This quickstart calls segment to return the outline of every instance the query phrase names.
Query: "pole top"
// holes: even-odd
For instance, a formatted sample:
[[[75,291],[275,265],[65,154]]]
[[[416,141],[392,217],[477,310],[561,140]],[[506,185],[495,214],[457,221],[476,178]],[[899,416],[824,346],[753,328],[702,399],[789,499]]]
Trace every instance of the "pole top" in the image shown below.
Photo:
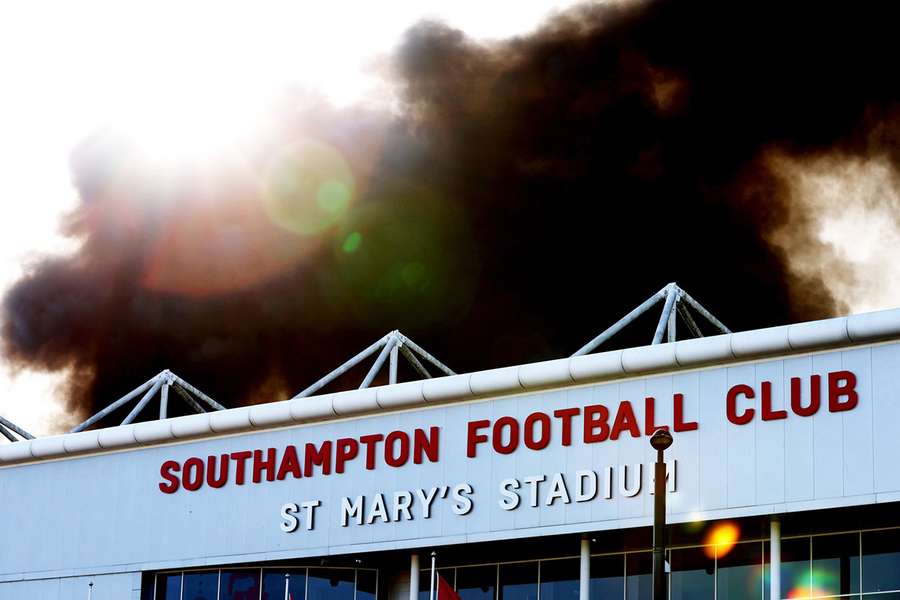
[[[673,442],[673,437],[667,429],[657,429],[650,438],[650,443],[653,448],[658,451],[661,452],[665,450],[671,446]]]

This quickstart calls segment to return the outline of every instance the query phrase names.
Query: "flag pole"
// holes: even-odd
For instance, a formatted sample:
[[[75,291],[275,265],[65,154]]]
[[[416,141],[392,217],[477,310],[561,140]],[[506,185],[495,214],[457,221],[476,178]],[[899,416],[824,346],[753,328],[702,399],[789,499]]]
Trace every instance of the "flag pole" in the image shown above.
[[[94,583],[92,580],[90,583],[89,581],[89,587],[88,600],[92,600],[92,594]]]
[[[284,598],[283,600],[289,600],[289,584],[290,574],[286,571],[285,576]]]
[[[435,587],[436,581],[435,574],[436,551],[432,551],[431,556],[431,565],[430,588],[430,600],[435,600]]]

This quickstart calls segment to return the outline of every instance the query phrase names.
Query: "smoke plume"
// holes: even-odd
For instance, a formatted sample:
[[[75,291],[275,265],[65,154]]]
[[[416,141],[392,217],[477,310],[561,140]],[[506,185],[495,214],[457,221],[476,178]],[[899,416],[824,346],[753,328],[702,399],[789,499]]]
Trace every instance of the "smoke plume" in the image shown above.
[[[19,366],[70,371],[69,408],[85,415],[168,367],[228,405],[279,399],[296,392],[390,329],[399,328],[460,371],[566,356],[662,285],[675,280],[735,330],[766,326],[898,302],[891,254],[900,249],[898,192],[900,100],[896,63],[900,50],[893,2],[656,1],[588,4],[557,15],[532,34],[494,43],[479,43],[440,23],[423,22],[410,29],[393,57],[388,78],[398,101],[391,112],[356,106],[339,110],[298,92],[286,92],[258,139],[203,162],[177,165],[154,163],[133,141],[114,131],[96,132],[72,153],[72,173],[82,201],[64,227],[81,244],[73,255],[38,260],[4,298],[5,357]],[[653,328],[637,325],[619,344],[647,344]]]

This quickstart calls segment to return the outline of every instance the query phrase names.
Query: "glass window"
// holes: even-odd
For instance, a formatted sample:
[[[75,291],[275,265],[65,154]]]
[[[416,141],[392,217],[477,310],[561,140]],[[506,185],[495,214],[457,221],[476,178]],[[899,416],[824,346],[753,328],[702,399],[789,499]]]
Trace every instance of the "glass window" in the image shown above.
[[[781,540],[781,561],[780,578],[781,598],[794,598],[804,596],[808,596],[811,582],[810,577],[810,538],[802,538]]]
[[[528,563],[506,564],[501,564],[499,568],[499,589],[498,600],[537,600],[538,590],[538,562],[529,562]]]
[[[158,600],[180,600],[181,596],[181,581],[182,577],[180,573],[174,574],[161,574],[157,575],[156,585],[157,591],[156,596]]]
[[[307,600],[354,600],[354,569],[338,569],[317,568],[308,570]]]
[[[892,591],[900,590],[900,529],[882,531],[862,532],[862,566],[863,592]],[[878,596],[880,600],[887,596]]]
[[[420,570],[419,583],[419,600],[430,600],[431,596],[431,568]],[[436,575],[441,577],[452,588],[454,584],[454,568],[450,567],[436,569]],[[434,593],[437,595],[437,588]]]
[[[812,561],[811,584],[813,595],[831,595],[859,593],[859,533],[819,536],[812,537]]]
[[[545,560],[540,562],[540,594],[541,600],[579,600],[580,572],[580,559]]]
[[[458,594],[462,600],[493,600],[495,596],[495,587],[497,579],[497,565],[486,565],[488,566],[466,567],[456,568],[456,589]]]
[[[259,600],[260,572],[257,568],[253,570],[223,570],[221,573],[219,600]]]
[[[704,548],[693,548],[672,550],[670,556],[671,571],[670,580],[670,600],[694,600],[713,599],[715,594],[715,585],[714,578],[715,560],[706,553],[714,554],[713,546]]]
[[[377,593],[377,571],[373,569],[358,569],[356,576],[356,600],[375,600]],[[449,581],[452,586],[452,578]]]
[[[626,571],[626,600],[651,600],[652,594],[652,552],[638,552],[636,553],[629,553],[625,555]]]
[[[213,571],[209,572],[189,572],[184,574],[183,589],[182,600],[216,600],[218,588],[218,571]]]
[[[595,600],[622,600],[624,591],[624,555],[592,557],[590,571],[591,576],[590,585],[590,599]]]
[[[306,578],[306,569],[267,569],[263,572],[262,591],[261,600],[284,600],[285,574],[290,575],[287,579],[288,585],[289,600],[305,600]]]
[[[764,582],[763,577],[763,571],[762,542],[748,542],[734,545],[728,552],[723,554],[724,547],[718,547],[717,566],[717,599],[722,600],[758,600],[761,596]]]

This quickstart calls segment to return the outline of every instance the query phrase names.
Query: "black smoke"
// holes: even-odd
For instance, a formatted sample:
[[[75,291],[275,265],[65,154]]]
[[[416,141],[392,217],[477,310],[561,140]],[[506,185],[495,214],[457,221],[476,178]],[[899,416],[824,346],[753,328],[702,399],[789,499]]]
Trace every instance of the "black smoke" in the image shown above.
[[[818,246],[783,181],[767,168],[766,157],[777,151],[799,160],[828,153],[883,159],[900,169],[897,9],[889,2],[656,1],[586,4],[555,16],[534,33],[495,43],[479,43],[440,23],[423,22],[410,29],[393,57],[389,80],[399,99],[398,110],[336,109],[291,91],[272,110],[274,125],[257,141],[208,163],[161,169],[142,158],[140,147],[118,132],[98,131],[73,152],[72,173],[82,201],[65,225],[81,244],[73,256],[40,260],[7,294],[3,303],[5,355],[15,365],[52,370],[71,368],[70,408],[86,415],[163,368],[170,368],[229,406],[276,399],[299,390],[390,329],[399,328],[460,371],[566,356],[669,280],[676,281],[736,330],[830,316],[846,309],[819,278],[792,276],[786,251],[771,242],[771,233],[790,225],[800,243]],[[302,161],[325,150],[309,150],[309,139],[340,152],[353,174],[353,202],[332,221],[306,196]],[[648,343],[655,317],[648,317],[619,339],[619,345]],[[272,178],[289,177],[286,193]]]

